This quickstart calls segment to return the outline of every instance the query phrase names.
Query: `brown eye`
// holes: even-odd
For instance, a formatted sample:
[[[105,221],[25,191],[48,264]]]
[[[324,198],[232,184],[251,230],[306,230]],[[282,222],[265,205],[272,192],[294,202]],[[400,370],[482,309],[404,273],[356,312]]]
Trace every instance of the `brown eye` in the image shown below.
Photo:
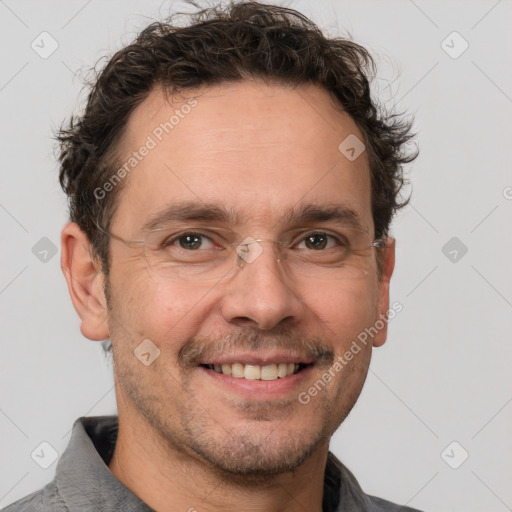
[[[314,233],[309,235],[305,239],[305,244],[308,249],[319,250],[325,249],[328,243],[328,235],[321,233]]]
[[[299,244],[298,247],[300,249],[307,249],[318,252],[323,252],[324,249],[332,249],[336,247],[346,247],[345,241],[343,237],[339,237],[323,232],[312,232],[306,235]]]
[[[164,244],[167,247],[174,245],[186,250],[195,251],[202,249],[208,249],[212,248],[213,244],[209,237],[198,233],[185,233],[171,239]]]
[[[182,248],[187,249],[195,250],[200,248],[201,244],[201,237],[197,235],[183,235],[178,239],[179,243]]]

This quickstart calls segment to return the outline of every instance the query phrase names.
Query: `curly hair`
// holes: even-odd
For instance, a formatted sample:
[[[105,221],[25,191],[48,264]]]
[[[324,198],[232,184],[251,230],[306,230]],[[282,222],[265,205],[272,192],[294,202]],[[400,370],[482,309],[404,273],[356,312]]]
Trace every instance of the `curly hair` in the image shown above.
[[[94,191],[104,183],[117,167],[116,149],[130,115],[137,106],[146,99],[156,84],[163,85],[166,91],[177,91],[251,79],[267,80],[285,85],[317,84],[329,92],[354,121],[363,135],[371,176],[371,200],[376,239],[386,235],[395,212],[407,203],[408,198],[400,202],[400,192],[404,184],[403,164],[411,162],[418,154],[406,152],[407,142],[414,136],[411,132],[412,123],[397,114],[389,114],[372,99],[369,86],[377,71],[374,60],[365,48],[346,38],[327,38],[312,21],[297,11],[280,6],[243,1],[203,9],[189,15],[188,26],[174,25],[172,17],[163,22],[152,23],[140,33],[133,42],[115,53],[101,71],[96,72],[83,115],[71,117],[68,126],[60,129],[57,138],[60,144],[60,183],[68,197],[71,221],[76,222],[87,235],[106,275],[109,268],[109,237],[96,228],[95,220],[107,230],[123,187],[118,186],[99,202]]]

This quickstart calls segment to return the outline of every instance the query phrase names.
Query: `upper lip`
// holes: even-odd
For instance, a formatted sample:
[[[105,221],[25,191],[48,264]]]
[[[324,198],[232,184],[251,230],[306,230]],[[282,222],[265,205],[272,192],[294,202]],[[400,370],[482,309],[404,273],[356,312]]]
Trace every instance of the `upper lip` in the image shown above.
[[[212,358],[206,358],[198,363],[201,364],[232,364],[237,363],[257,365],[263,366],[274,363],[283,363],[310,364],[314,362],[311,358],[288,351],[267,351],[263,354],[254,352],[246,352],[234,354],[225,354]]]

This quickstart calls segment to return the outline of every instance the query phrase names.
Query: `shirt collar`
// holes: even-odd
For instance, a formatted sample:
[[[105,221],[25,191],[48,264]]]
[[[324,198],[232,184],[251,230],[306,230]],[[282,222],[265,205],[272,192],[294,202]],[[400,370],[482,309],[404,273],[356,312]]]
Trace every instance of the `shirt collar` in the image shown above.
[[[116,478],[108,467],[117,438],[118,424],[118,416],[103,416],[101,417],[82,417],[78,419],[74,423],[70,442],[61,457],[57,465],[55,478],[59,493],[70,510],[84,511],[97,510],[120,510],[130,512],[151,512],[152,510]]]
[[[70,442],[58,462],[55,478],[59,493],[70,510],[122,510],[128,512],[154,512],[150,508],[115,477],[108,467],[116,444],[118,429],[118,416],[99,416],[97,417],[80,417],[74,423]],[[324,479],[323,512],[335,512],[343,510],[366,510],[369,503],[367,498],[352,473],[329,451]]]

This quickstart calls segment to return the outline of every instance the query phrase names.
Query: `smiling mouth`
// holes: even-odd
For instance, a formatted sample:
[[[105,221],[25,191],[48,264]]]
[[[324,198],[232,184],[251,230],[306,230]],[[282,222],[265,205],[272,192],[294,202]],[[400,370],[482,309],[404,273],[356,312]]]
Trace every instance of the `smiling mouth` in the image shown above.
[[[299,372],[312,364],[294,363],[275,363],[264,365],[250,364],[235,363],[231,364],[201,364],[202,367],[232,377],[248,380],[258,380],[271,381],[288,377]]]

